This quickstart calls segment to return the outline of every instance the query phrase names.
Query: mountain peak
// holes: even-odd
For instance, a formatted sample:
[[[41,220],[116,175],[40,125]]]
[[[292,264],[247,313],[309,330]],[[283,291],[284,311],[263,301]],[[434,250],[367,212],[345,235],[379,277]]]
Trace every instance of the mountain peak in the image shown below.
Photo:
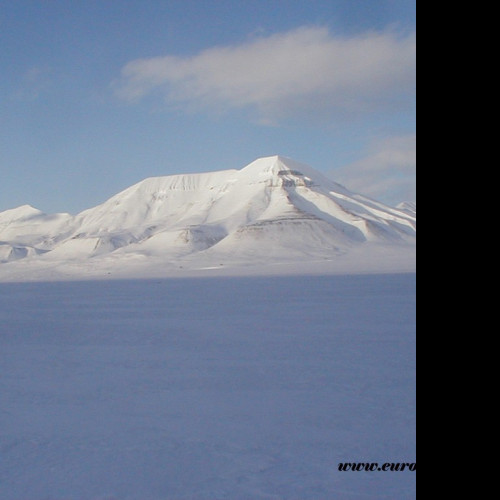
[[[264,157],[257,159],[242,169],[242,171],[249,170],[259,169],[260,168],[266,171],[269,171],[273,169],[281,169],[290,170],[295,168],[298,166],[305,166],[295,161],[280,155],[276,155],[272,156]]]
[[[244,176],[276,177],[288,175],[303,177],[307,177],[311,179],[323,176],[320,173],[315,171],[306,165],[285,157],[278,155],[274,156],[259,158],[241,170],[240,173]]]
[[[416,215],[417,210],[417,206],[416,202],[403,202],[396,206],[399,210],[400,210],[413,215]]]
[[[5,211],[0,213],[0,221],[5,221],[24,220],[43,215],[43,212],[35,208],[30,205],[24,205],[19,207]]]

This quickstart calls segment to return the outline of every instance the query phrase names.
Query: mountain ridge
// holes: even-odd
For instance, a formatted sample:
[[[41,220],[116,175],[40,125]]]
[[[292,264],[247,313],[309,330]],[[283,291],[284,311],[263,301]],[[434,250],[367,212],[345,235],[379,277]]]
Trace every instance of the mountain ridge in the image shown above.
[[[307,166],[281,156],[257,159],[243,169],[147,178],[122,191],[101,204],[75,215],[63,214],[47,215],[28,205],[0,213],[0,262],[4,268],[23,261],[52,267],[70,262],[74,265],[90,260],[117,264],[144,259],[162,263],[167,267],[197,266],[203,261],[257,265],[267,259],[290,262],[299,260],[332,259],[346,254],[356,247],[372,243],[387,245],[413,246],[416,238],[416,213],[407,208],[393,208],[350,191]]]

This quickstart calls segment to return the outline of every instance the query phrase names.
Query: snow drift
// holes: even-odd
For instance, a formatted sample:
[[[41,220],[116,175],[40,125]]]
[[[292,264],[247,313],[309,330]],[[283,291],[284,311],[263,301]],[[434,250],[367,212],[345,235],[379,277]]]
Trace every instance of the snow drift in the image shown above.
[[[0,278],[23,269],[27,272],[44,268],[54,270],[59,265],[71,265],[70,273],[107,270],[140,263],[143,268],[149,263],[164,270],[168,268],[198,268],[215,263],[219,266],[243,265],[251,266],[269,262],[304,262],[315,260],[331,261],[364,248],[374,248],[374,244],[392,248],[406,249],[415,245],[416,233],[416,206],[403,205],[397,208],[392,208],[350,191],[306,166],[282,157],[276,156],[257,160],[243,169],[200,174],[171,176],[147,179],[116,195],[101,205],[74,216],[67,214],[46,215],[30,206],[26,206],[0,213]]]

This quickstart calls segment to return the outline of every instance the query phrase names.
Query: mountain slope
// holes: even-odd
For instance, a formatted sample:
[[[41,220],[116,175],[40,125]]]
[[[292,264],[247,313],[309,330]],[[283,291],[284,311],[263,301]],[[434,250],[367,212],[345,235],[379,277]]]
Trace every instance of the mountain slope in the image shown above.
[[[48,264],[74,262],[83,264],[90,259],[94,262],[119,263],[158,258],[166,265],[195,267],[201,263],[214,262],[256,264],[268,261],[287,262],[308,259],[333,259],[370,243],[402,246],[413,245],[416,237],[416,212],[393,208],[353,193],[306,166],[280,156],[258,159],[243,169],[200,174],[172,176],[146,179],[111,198],[103,204],[74,216],[63,214],[48,216],[29,206],[0,213],[0,262],[23,259],[28,261]]]

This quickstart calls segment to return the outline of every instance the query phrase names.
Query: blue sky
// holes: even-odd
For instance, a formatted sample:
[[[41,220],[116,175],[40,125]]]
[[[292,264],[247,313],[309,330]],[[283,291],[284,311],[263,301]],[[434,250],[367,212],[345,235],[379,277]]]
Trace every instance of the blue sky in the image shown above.
[[[416,4],[408,0],[241,0],[237,1],[219,0],[0,0],[0,211],[28,203],[46,212],[77,212],[97,204],[145,177],[243,167],[258,157],[279,154],[304,162],[352,188],[391,204],[416,199],[415,54]]]

